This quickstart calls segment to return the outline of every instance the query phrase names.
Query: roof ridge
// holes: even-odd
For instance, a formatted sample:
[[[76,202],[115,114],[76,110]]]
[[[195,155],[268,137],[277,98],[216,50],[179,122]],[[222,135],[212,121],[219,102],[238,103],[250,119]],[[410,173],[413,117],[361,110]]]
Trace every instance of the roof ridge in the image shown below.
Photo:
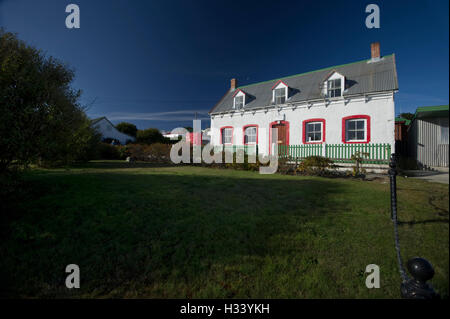
[[[359,63],[370,61],[372,59],[368,58],[370,59],[366,59],[353,62],[345,63],[343,64],[326,67],[319,69],[305,72],[293,75],[286,76],[270,80],[262,81],[241,86],[240,86],[235,89],[240,89],[251,86],[259,84],[271,82],[280,80],[287,79],[312,73],[326,70],[341,67]],[[385,57],[389,57],[394,55],[394,53],[387,55],[383,56]]]

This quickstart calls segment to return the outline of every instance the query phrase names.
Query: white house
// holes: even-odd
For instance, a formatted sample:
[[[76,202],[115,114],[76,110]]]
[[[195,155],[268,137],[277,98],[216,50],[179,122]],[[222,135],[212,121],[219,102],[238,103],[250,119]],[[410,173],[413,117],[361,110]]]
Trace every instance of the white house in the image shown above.
[[[113,139],[119,141],[122,145],[127,143],[129,141],[135,141],[134,137],[123,133],[117,130],[113,124],[105,117],[100,117],[102,118],[93,119],[91,123],[91,125],[97,129],[97,131],[101,133],[102,137],[103,140],[108,138]]]
[[[337,159],[348,159],[357,150],[370,152],[369,158],[373,160],[381,159],[386,161],[394,150],[395,141],[394,136],[395,116],[394,95],[398,90],[397,74],[394,54],[381,57],[379,43],[372,43],[371,48],[372,58],[361,61],[322,69],[305,73],[238,87],[236,79],[232,79],[230,89],[209,112],[211,119],[211,143],[215,146],[235,147],[257,145],[259,153],[268,154],[272,152],[274,144],[285,145],[283,149],[292,157],[302,157],[310,155],[322,155]],[[278,128],[278,139],[274,141],[269,128]]]

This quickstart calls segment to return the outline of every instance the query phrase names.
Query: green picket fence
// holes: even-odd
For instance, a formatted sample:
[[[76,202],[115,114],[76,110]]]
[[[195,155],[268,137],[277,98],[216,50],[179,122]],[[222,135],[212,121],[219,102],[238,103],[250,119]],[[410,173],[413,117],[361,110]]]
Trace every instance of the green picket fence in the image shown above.
[[[358,152],[359,152],[361,157],[365,160],[361,162],[371,164],[384,164],[389,163],[391,152],[391,144],[369,144],[326,144],[325,149],[325,157],[331,158],[334,162],[347,163],[352,163],[351,156]],[[366,155],[362,154],[365,153]]]
[[[390,144],[325,144],[325,146],[318,144],[309,144],[305,145],[279,145],[278,148],[279,159],[300,160],[310,156],[322,156],[327,157],[338,163],[352,163],[351,157],[358,152],[363,159],[362,163],[373,164],[385,164],[389,162],[391,152],[391,148]]]
[[[278,150],[279,158],[291,160],[302,159],[309,156],[322,156],[322,145],[318,144],[310,144],[306,145],[278,145]]]

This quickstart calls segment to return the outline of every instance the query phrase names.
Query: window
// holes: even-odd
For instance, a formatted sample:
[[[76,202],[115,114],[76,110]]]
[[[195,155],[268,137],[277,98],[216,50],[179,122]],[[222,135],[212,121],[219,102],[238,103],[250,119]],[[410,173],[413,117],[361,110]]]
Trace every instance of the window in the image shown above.
[[[222,128],[221,132],[221,136],[222,144],[232,144],[232,138],[233,128],[231,127],[225,127],[227,128]]]
[[[364,141],[365,139],[365,120],[363,119],[355,119],[353,120],[347,120],[346,123],[346,140],[349,141]]]
[[[244,127],[244,145],[247,144],[257,144],[257,126],[248,126]]]
[[[275,91],[274,100],[275,104],[281,104],[285,103],[286,97],[286,88],[282,87],[282,88],[275,89]]]
[[[313,143],[311,144],[318,143],[323,143],[325,140],[325,119],[310,119],[303,121],[303,143],[306,144]]]
[[[235,99],[235,109],[239,109],[243,108],[244,104],[244,96],[240,95],[242,96],[236,96]]]
[[[341,95],[341,79],[336,79],[332,80],[329,80],[327,83],[327,94],[329,98],[340,97]]]
[[[343,124],[342,122],[343,130],[342,138],[344,143],[370,143],[370,116],[364,115],[354,115],[356,116],[351,116],[343,118]]]
[[[318,122],[312,122],[306,124],[306,141],[309,142],[318,142],[322,140],[322,123]]]

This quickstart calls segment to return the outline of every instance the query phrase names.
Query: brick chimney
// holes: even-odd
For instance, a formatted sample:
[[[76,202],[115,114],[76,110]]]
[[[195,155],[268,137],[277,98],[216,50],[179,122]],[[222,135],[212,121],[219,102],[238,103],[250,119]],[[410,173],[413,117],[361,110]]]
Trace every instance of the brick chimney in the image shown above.
[[[374,42],[376,43],[371,43],[371,56],[372,60],[379,60],[381,56],[380,55],[380,43],[378,42]]]
[[[231,78],[231,90],[232,90],[236,89],[237,85],[237,81],[234,77],[232,80]]]

